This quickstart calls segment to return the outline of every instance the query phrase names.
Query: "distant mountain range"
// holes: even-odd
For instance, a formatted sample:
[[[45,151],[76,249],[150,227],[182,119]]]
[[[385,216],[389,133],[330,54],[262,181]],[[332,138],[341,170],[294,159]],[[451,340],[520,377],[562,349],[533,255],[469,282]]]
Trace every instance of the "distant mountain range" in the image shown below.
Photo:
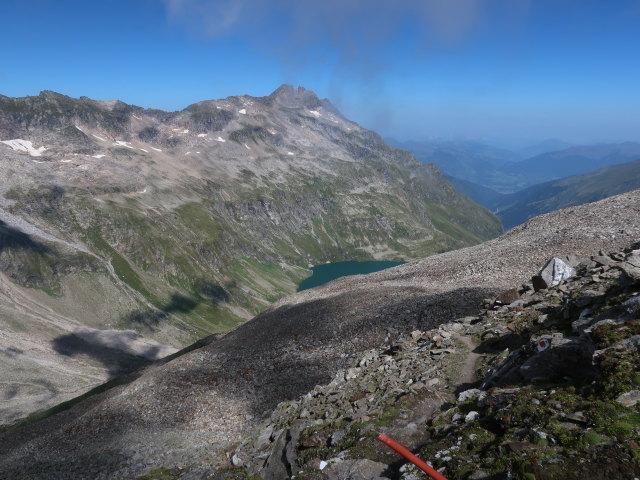
[[[519,155],[513,152],[488,145],[480,142],[468,141],[446,141],[442,140],[401,142],[394,140],[388,140],[393,146],[410,151],[422,162],[436,164],[442,172],[456,178],[488,186],[499,191],[513,191],[514,175],[504,173],[505,166],[510,165],[521,159]]]
[[[574,145],[559,139],[547,139],[525,147],[518,148],[513,150],[515,152],[523,159],[525,159],[551,152],[568,149]]]
[[[466,182],[470,182],[493,190],[500,193],[512,193],[537,184],[587,172],[612,165],[632,161],[640,157],[640,143],[630,142],[615,144],[603,144],[584,146],[575,146],[556,151],[548,151],[523,160],[520,154],[501,149],[497,149],[478,142],[462,142],[426,141],[420,142],[394,143],[400,148],[404,148],[414,153],[419,160],[434,163],[447,175]],[[559,141],[548,141],[531,148],[530,152],[567,145]]]
[[[453,177],[447,176],[457,190],[496,213],[503,223],[504,227],[508,229],[520,224],[535,216],[556,210],[591,202],[640,188],[640,159],[633,161],[606,167],[584,174],[566,177],[561,179],[544,182],[510,194],[501,194],[487,187]]]
[[[640,159],[631,162],[607,167],[585,174],[573,176],[536,185],[512,194],[504,195],[497,197],[485,204],[494,210],[502,221],[504,226],[508,229],[525,222],[529,219],[538,215],[560,209],[596,201],[608,197],[640,188]],[[476,202],[481,197],[475,196]]]
[[[522,183],[528,186],[547,181],[584,173],[608,166],[631,161],[640,158],[640,143],[628,142],[617,144],[605,144],[571,147],[561,151],[545,153],[504,167],[505,171],[522,179]]]

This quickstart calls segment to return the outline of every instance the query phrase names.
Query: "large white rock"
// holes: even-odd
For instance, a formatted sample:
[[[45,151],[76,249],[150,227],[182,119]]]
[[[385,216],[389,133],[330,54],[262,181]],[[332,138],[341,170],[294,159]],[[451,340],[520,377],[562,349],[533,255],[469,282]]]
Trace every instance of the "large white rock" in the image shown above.
[[[539,273],[539,274],[548,286],[554,286],[558,285],[563,281],[573,277],[576,273],[575,269],[568,265],[560,259],[555,257],[548,261]]]

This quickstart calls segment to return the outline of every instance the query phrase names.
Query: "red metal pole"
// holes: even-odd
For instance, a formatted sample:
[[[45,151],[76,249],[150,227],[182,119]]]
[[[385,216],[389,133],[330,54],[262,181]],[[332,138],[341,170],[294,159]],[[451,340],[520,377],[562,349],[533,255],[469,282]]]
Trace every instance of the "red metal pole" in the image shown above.
[[[425,462],[384,434],[379,434],[378,439],[411,462],[435,480],[448,480],[443,476]]]

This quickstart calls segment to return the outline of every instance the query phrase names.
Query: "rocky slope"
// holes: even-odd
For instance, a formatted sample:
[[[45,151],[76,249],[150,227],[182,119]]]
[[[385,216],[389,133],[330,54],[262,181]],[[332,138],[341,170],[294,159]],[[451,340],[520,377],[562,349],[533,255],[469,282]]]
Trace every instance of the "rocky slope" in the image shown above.
[[[410,154],[387,146],[377,135],[344,118],[329,102],[304,89],[284,86],[265,98],[244,96],[200,102],[176,113],[145,109],[120,102],[70,98],[50,91],[26,98],[0,98],[0,232],[0,395],[10,400],[0,408],[0,422],[10,421],[34,410],[54,405],[164,352],[176,350],[208,334],[227,332],[290,292],[309,272],[307,266],[333,260],[414,258],[476,243],[501,233],[499,221],[487,211],[456,192],[432,165],[421,165]],[[148,341],[117,330],[132,330],[156,342],[141,350],[132,341]],[[95,329],[94,335],[81,335],[83,327]]]
[[[482,300],[518,286],[532,277],[549,257],[569,255],[585,259],[599,250],[611,251],[634,244],[640,234],[640,190],[595,203],[538,217],[498,238],[473,247],[438,255],[375,274],[344,279],[285,298],[241,327],[219,339],[211,338],[169,362],[155,365],[128,377],[118,386],[95,395],[62,412],[35,423],[6,430],[0,434],[0,473],[11,478],[130,478],[161,468],[190,473],[184,478],[201,478],[227,466],[234,452],[243,460],[237,447],[248,436],[259,434],[258,424],[271,418],[277,422],[280,402],[296,400],[319,385],[328,385],[340,370],[348,371],[365,352],[386,343],[388,348],[401,336],[417,329],[425,331],[460,318],[476,315]],[[463,375],[438,376],[454,389],[471,380],[467,358],[459,356]],[[431,398],[415,421],[416,425],[438,408],[439,398]],[[434,372],[417,371],[411,382],[427,384]],[[444,351],[435,351],[433,356],[450,354]],[[384,402],[370,403],[385,408]],[[158,473],[179,476],[165,470]]]
[[[532,217],[558,209],[595,201],[614,195],[637,189],[640,185],[640,159],[635,161],[612,166],[581,175],[573,176],[533,186],[515,193],[491,199],[488,203],[482,203],[498,214],[507,229],[524,222]]]
[[[597,471],[613,479],[629,479],[640,472],[640,249],[598,253],[588,258],[569,257],[566,277],[542,286],[538,280],[485,301],[481,312],[425,332],[416,329],[381,348],[371,349],[353,361],[351,368],[338,371],[330,383],[317,386],[299,399],[281,403],[258,433],[232,453],[233,473],[238,479],[243,471],[269,479],[292,477],[315,479],[398,478],[404,480],[426,478],[419,471],[377,440],[378,433],[389,435],[419,454],[450,479],[511,478],[521,479],[544,478],[578,479]],[[208,478],[224,478],[223,473],[211,474]]]

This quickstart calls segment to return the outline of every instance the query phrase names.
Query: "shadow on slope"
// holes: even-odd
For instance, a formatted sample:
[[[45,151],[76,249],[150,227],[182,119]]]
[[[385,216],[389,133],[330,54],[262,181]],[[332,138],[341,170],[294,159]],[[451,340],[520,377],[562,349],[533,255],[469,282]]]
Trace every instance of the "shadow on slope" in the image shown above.
[[[306,393],[316,385],[329,382],[338,370],[353,366],[358,356],[366,350],[391,341],[400,333],[418,328],[425,330],[452,319],[475,314],[482,299],[496,292],[485,288],[465,288],[443,293],[430,293],[420,288],[403,286],[355,289],[333,296],[280,307],[263,313],[220,339],[201,342],[162,361],[163,365],[112,380],[111,386],[126,385],[107,392],[107,385],[92,392],[103,394],[67,404],[70,410],[36,423],[6,430],[0,434],[0,443],[36,441],[41,452],[50,452],[39,456],[40,466],[52,473],[85,467],[79,458],[93,458],[92,463],[97,470],[113,465],[113,455],[123,452],[109,452],[108,458],[101,455],[106,445],[117,445],[135,432],[140,433],[170,430],[174,432],[207,430],[207,447],[212,453],[246,434],[280,402],[294,399]],[[63,464],[55,463],[61,454],[69,459]],[[149,448],[162,449],[160,445],[149,444]],[[8,452],[0,446],[0,454]],[[42,431],[51,432],[43,438]]]
[[[155,328],[162,322],[168,319],[173,313],[181,313],[185,314],[191,312],[204,302],[208,302],[214,306],[218,305],[218,303],[228,301],[230,297],[226,290],[218,283],[205,279],[199,279],[195,282],[194,291],[194,296],[187,296],[176,292],[171,295],[169,302],[162,306],[156,311],[143,310],[131,312],[123,317],[122,320],[126,325],[143,325],[149,328]]]
[[[207,349],[207,363],[198,362],[186,369],[172,372],[165,380],[175,388],[198,385],[205,390],[215,390],[218,397],[244,403],[254,417],[260,418],[282,401],[295,399],[319,384],[328,383],[338,370],[354,366],[355,359],[365,350],[394,341],[399,334],[417,329],[426,330],[453,319],[475,314],[483,298],[496,294],[494,290],[483,288],[464,288],[451,292],[430,294],[417,287],[389,288],[379,293],[363,290],[281,307],[264,313],[225,336]]]
[[[32,239],[29,235],[9,225],[0,219],[0,253],[7,249],[20,249],[33,251],[33,252],[42,254],[51,253],[51,249],[44,244]]]
[[[88,357],[103,364],[108,371],[109,377],[112,378],[129,373],[149,363],[149,358],[153,358],[159,349],[159,346],[150,346],[148,350],[138,355],[127,352],[117,348],[101,345],[99,341],[95,340],[83,338],[73,333],[55,338],[52,343],[53,349],[59,354],[70,357],[77,356],[81,356]]]

